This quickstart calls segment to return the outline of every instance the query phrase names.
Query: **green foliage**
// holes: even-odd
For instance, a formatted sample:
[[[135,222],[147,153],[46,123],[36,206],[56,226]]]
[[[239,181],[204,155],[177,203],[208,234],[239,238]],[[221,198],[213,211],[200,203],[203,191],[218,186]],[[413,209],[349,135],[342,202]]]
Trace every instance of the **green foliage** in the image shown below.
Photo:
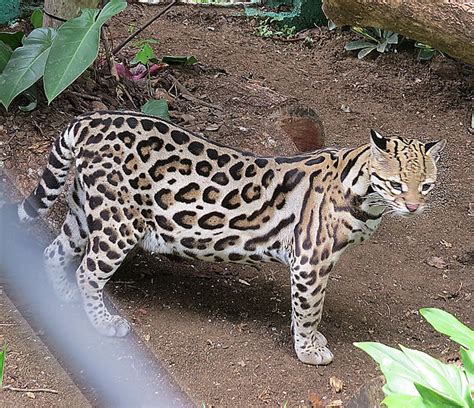
[[[126,1],[118,0],[112,0],[101,10],[84,9],[79,17],[70,20],[64,23],[58,30],[58,34],[54,40],[46,64],[44,74],[44,88],[49,103],[80,76],[94,61],[97,58],[99,49],[101,29],[104,23],[112,17],[125,9],[127,5]]]
[[[170,65],[193,65],[197,63],[197,59],[193,56],[174,56],[168,55],[162,57],[162,62],[166,63]]]
[[[296,27],[292,26],[285,25],[279,28],[275,28],[275,22],[272,18],[268,18],[261,21],[259,25],[255,30],[256,34],[260,36],[265,38],[278,37],[287,38],[287,39],[295,37],[296,33]]]
[[[170,120],[168,105],[168,102],[164,99],[150,99],[142,106],[141,111],[146,114],[153,116],[159,117],[166,120]]]
[[[25,34],[21,31],[19,32],[12,33],[6,32],[0,32],[0,41],[4,43],[10,47],[13,50],[21,46],[24,35]]]
[[[43,11],[40,9],[35,9],[32,14],[30,18],[31,23],[35,29],[43,27]]]
[[[364,40],[356,40],[345,45],[345,50],[349,51],[356,50],[360,50],[358,54],[358,58],[361,59],[376,49],[380,54],[388,51],[399,42],[399,38],[398,34],[391,31],[379,29],[380,28],[370,28],[352,27],[352,30],[364,37]]]
[[[368,353],[379,365],[386,379],[386,383],[383,388],[386,397],[383,402],[388,408],[399,408],[403,407],[424,408],[447,407],[474,408],[474,402],[472,394],[474,390],[474,350],[470,347],[474,345],[474,332],[448,313],[438,309],[421,309],[420,312],[434,328],[467,348],[461,348],[461,356],[464,366],[464,370],[452,364],[445,364],[425,353],[400,346],[400,350],[377,343],[371,342],[353,343],[359,348]]]
[[[147,43],[144,43],[131,62],[131,64],[136,64],[140,63],[144,65],[148,65],[149,62],[157,62],[157,58],[152,47]]]
[[[450,337],[451,340],[463,346],[468,349],[474,350],[474,331],[472,330],[462,323],[452,315],[442,310],[434,308],[420,308],[420,313],[437,331]]]
[[[1,388],[3,384],[4,372],[5,363],[6,353],[6,345],[4,345],[2,350],[0,353],[0,388]]]
[[[6,44],[5,43],[0,41],[0,74],[2,73],[9,60],[11,56],[12,52],[11,48]]]
[[[415,42],[415,47],[419,49],[417,58],[420,60],[429,60],[433,58],[433,57],[438,51],[433,48],[429,45],[418,42]]]
[[[32,103],[22,108],[30,110],[36,101],[35,90],[31,88],[37,80],[43,77],[44,90],[49,103],[81,75],[94,61],[98,56],[101,28],[105,22],[125,8],[127,4],[124,0],[112,0],[101,10],[84,9],[79,17],[70,20],[64,23],[57,31],[51,28],[37,28],[31,32],[29,36],[23,39],[23,33],[9,34],[0,32],[0,40],[4,43],[0,48],[0,64],[6,59],[7,51],[4,45],[8,44],[13,51],[0,76],[0,101],[7,109],[14,98],[27,89],[26,96]],[[39,13],[37,15],[32,22],[35,26],[40,24]]]
[[[5,67],[4,72],[0,77],[0,98],[3,105],[7,108],[14,98],[37,82],[42,77],[51,45],[56,35],[56,31],[51,28],[38,28],[31,32],[29,36],[24,40],[23,46],[15,49]]]

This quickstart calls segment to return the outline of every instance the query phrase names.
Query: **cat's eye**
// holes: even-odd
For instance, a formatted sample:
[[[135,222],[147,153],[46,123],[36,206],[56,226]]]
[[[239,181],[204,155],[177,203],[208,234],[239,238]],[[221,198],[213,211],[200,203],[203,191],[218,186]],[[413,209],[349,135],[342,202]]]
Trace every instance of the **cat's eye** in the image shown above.
[[[398,182],[394,181],[390,181],[390,183],[391,187],[395,190],[402,191],[402,184]]]
[[[421,190],[423,191],[421,192],[426,192],[431,189],[432,185],[432,183],[426,183],[424,185],[423,183]]]

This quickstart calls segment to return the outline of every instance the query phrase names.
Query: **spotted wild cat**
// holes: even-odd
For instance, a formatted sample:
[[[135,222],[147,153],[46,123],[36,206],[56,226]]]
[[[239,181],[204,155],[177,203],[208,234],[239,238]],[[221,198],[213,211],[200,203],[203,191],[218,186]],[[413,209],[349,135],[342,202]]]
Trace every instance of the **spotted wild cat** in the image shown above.
[[[428,194],[436,181],[436,161],[446,141],[427,143],[398,137],[386,138],[372,130],[370,143],[351,149],[325,149],[289,157],[261,157],[213,142],[160,119],[133,112],[96,112],[83,115],[72,121],[56,140],[42,177],[34,192],[17,207],[19,219],[25,221],[45,213],[57,198],[71,167],[76,175],[70,194],[69,211],[60,234],[45,251],[45,262],[48,275],[57,294],[64,300],[81,299],[91,324],[101,333],[108,336],[125,336],[130,329],[128,322],[119,315],[111,315],[103,303],[102,289],[132,249],[138,245],[155,252],[214,262],[235,262],[249,264],[272,261],[287,264],[291,271],[292,329],[296,354],[302,362],[310,364],[328,364],[333,358],[325,338],[318,330],[329,273],[344,250],[352,244],[364,241],[374,232],[386,209],[407,216],[422,212]],[[74,279],[68,276],[67,267],[76,257],[81,259]]]

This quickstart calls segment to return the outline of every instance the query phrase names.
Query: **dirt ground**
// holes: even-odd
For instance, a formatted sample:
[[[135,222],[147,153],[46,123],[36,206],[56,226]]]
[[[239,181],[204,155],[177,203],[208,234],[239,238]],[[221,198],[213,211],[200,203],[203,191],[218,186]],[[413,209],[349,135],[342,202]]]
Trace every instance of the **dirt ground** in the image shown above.
[[[290,98],[314,109],[324,122],[327,146],[356,146],[367,142],[370,127],[389,135],[403,135],[429,141],[445,138],[449,142],[440,162],[439,184],[433,194],[430,211],[415,219],[387,218],[377,234],[368,242],[347,252],[333,271],[328,288],[321,328],[336,358],[327,368],[302,365],[294,355],[290,333],[290,292],[288,268],[271,265],[258,270],[236,266],[181,262],[176,263],[138,252],[107,286],[117,306],[133,323],[133,327],[168,368],[171,374],[198,405],[221,407],[248,406],[310,406],[317,395],[327,402],[340,399],[346,404],[361,385],[380,375],[374,363],[351,343],[358,341],[378,341],[391,345],[401,344],[425,351],[444,360],[456,358],[456,346],[432,331],[416,310],[430,306],[443,308],[472,326],[474,322],[472,301],[474,264],[473,231],[473,134],[469,132],[474,72],[463,64],[439,56],[429,63],[418,62],[412,49],[360,60],[342,49],[354,34],[315,29],[307,33],[314,39],[311,49],[301,41],[289,42],[260,38],[253,33],[254,28],[237,9],[219,9],[178,6],[149,27],[140,37],[160,40],[154,46],[156,54],[195,55],[200,65],[169,70],[157,78],[155,86],[170,86],[170,72],[194,97],[171,98],[172,118],[187,128],[206,134],[209,138],[261,153],[278,152],[280,142],[261,130],[273,106]],[[48,107],[44,102],[35,112],[23,113],[15,108],[0,112],[0,143],[6,172],[24,192],[32,189],[45,162],[50,145],[62,126],[73,116],[98,105],[96,98],[108,108],[134,108],[130,99],[123,93],[121,102],[107,83],[96,85],[92,78],[80,80],[74,89],[81,94],[65,93]],[[159,8],[132,5],[110,25],[114,45],[127,36],[129,27],[140,24]],[[20,370],[25,361],[7,365],[6,383],[28,384],[28,374]],[[50,226],[58,228],[64,215],[64,204],[58,204],[49,217]],[[144,101],[146,88],[130,90],[131,98],[137,106]],[[343,380],[344,389],[337,394],[328,383],[331,376]],[[50,406],[48,396],[36,395],[35,406]],[[439,269],[426,263],[433,255],[445,262]],[[48,370],[43,386],[58,380]],[[0,326],[0,332],[9,332],[10,326]],[[133,52],[125,49],[121,56],[128,57]]]

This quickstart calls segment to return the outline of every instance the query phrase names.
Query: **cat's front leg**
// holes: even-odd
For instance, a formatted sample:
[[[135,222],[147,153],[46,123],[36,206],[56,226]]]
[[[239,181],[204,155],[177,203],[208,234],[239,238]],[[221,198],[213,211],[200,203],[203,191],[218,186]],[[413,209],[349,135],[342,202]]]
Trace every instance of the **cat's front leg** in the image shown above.
[[[332,263],[323,263],[316,265],[312,265],[304,257],[295,259],[292,263],[291,270],[292,326],[292,332],[295,350],[299,360],[306,364],[317,365],[328,365],[333,359],[333,355],[327,347],[327,340],[317,329],[321,319],[326,286],[329,274],[332,267]]]

